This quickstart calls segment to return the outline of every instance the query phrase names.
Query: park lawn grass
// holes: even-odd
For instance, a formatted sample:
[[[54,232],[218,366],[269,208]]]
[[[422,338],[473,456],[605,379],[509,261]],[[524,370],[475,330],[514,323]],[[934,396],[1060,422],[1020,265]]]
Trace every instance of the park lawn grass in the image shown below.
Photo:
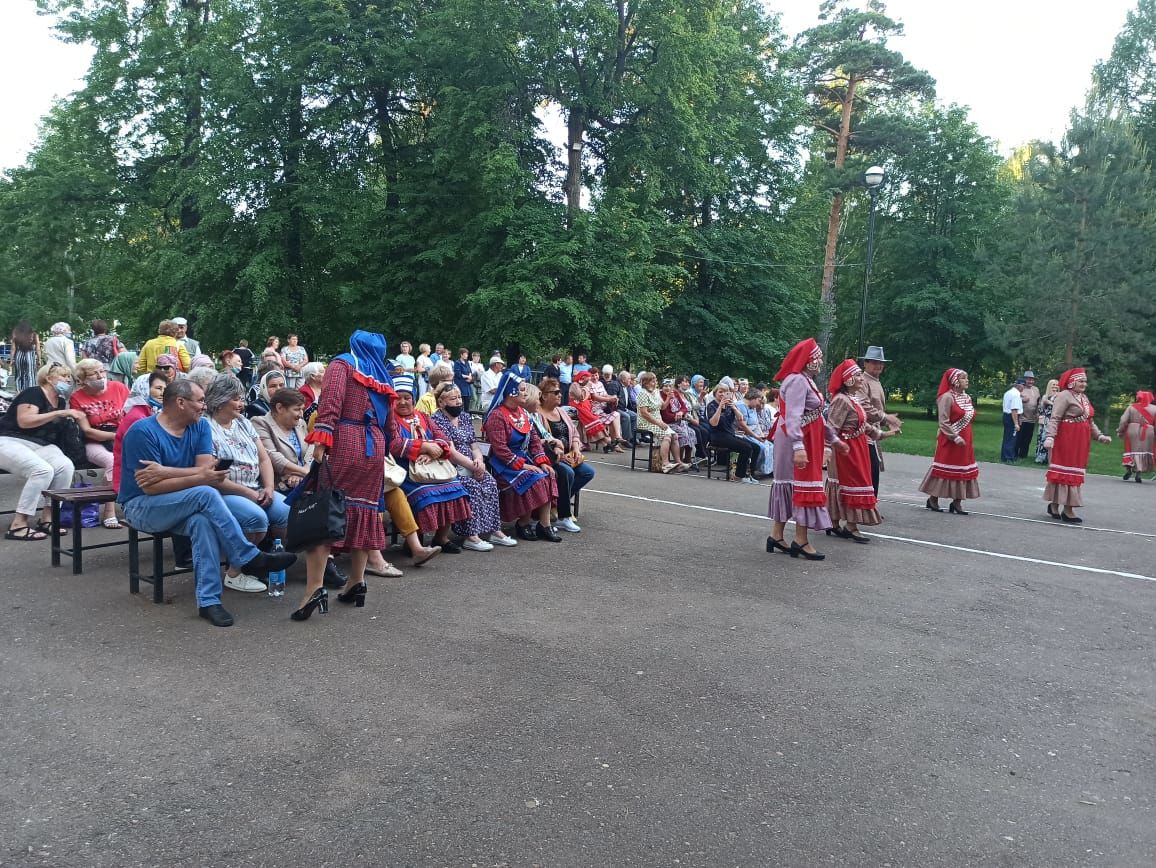
[[[930,456],[934,454],[939,423],[933,418],[928,418],[925,409],[909,404],[888,403],[888,411],[898,414],[903,422],[903,433],[883,441],[883,452]],[[973,441],[977,461],[999,463],[1003,432],[1001,404],[993,400],[979,400],[977,407],[977,415],[973,423]],[[1113,431],[1104,431],[1114,438],[1112,444],[1092,443],[1088,467],[1088,473],[1108,475],[1122,475],[1122,445]],[[1020,461],[1018,466],[1037,468],[1043,474],[1047,466],[1034,463],[1035,441],[1034,435],[1028,458]]]

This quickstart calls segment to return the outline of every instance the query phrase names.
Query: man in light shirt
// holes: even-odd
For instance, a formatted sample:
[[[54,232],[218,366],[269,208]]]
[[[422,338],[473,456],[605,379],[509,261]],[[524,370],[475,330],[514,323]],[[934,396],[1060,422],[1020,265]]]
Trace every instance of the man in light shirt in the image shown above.
[[[1019,433],[1016,440],[1016,458],[1026,458],[1030,447],[1034,451],[1033,439],[1039,416],[1039,405],[1041,394],[1037,386],[1034,371],[1028,370],[1023,373],[1024,387],[1021,393],[1023,408]]]
[[[489,359],[489,367],[481,376],[481,409],[487,412],[493,401],[505,366],[504,360],[497,353]]]
[[[1004,393],[1002,402],[1004,433],[1001,449],[1001,461],[1006,464],[1014,464],[1016,460],[1016,439],[1021,427],[1021,418],[1024,408],[1022,397],[1022,391],[1025,383],[1023,378],[1017,378],[1012,386]]]

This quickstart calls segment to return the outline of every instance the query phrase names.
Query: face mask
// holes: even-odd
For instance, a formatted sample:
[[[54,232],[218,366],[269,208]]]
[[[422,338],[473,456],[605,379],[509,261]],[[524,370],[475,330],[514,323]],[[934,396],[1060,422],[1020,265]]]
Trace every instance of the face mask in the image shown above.
[[[455,406],[448,406],[444,408],[444,412],[451,417],[456,418],[464,411],[464,405],[459,405]]]
[[[235,366],[230,369],[233,374],[238,374],[241,370],[240,366]]]
[[[89,388],[95,392],[101,392],[107,387],[108,381],[102,378],[103,379],[92,380],[88,382]]]
[[[159,412],[163,407],[162,402],[150,396],[147,400],[148,405],[155,410]]]
[[[73,387],[71,383],[64,381],[58,381],[54,384],[54,388],[58,395],[63,398],[68,398],[71,394],[73,390]]]

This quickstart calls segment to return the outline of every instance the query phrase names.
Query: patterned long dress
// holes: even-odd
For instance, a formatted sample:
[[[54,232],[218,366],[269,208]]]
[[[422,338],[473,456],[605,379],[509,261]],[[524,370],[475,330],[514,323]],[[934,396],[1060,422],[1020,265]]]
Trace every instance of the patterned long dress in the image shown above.
[[[452,528],[455,534],[465,537],[487,535],[501,530],[501,519],[497,485],[493,477],[486,473],[480,481],[472,476],[461,476],[460,480],[468,494],[471,516],[467,521],[455,523]],[[472,418],[464,412],[456,420],[440,410],[432,416],[431,420],[444,437],[451,442],[460,453],[468,457],[472,456],[475,437]]]
[[[382,550],[386,543],[384,527],[381,517],[384,480],[383,465],[388,440],[390,453],[399,459],[405,443],[398,430],[395,416],[391,411],[384,427],[375,419],[368,389],[354,378],[354,369],[342,359],[335,359],[326,368],[321,398],[309,442],[322,444],[330,450],[327,458],[333,477],[334,487],[344,491],[347,501],[347,520],[346,535],[340,546],[345,549]]]
[[[1064,389],[1054,399],[1052,414],[1047,426],[1047,436],[1055,439],[1051,451],[1043,499],[1058,506],[1083,507],[1081,491],[1086,475],[1091,439],[1100,437],[1102,433],[1093,420],[1094,410],[1086,396]]]
[[[1046,439],[1048,424],[1052,415],[1054,395],[1045,395],[1041,400],[1039,406],[1039,416],[1036,433],[1037,444],[1034,462],[1046,466],[1049,462],[1049,450],[1043,445]]]
[[[1137,474],[1152,471],[1154,464],[1153,460],[1154,432],[1156,428],[1156,408],[1151,405],[1143,406],[1134,403],[1122,414],[1118,428],[1117,434],[1123,437],[1124,447],[1122,465],[1130,468]]]
[[[920,491],[932,497],[954,500],[975,499],[981,497],[978,482],[979,469],[974,454],[972,424],[976,412],[969,394],[963,392],[946,391],[937,401],[939,428],[935,453],[932,464],[920,485]],[[961,444],[953,442],[957,435],[965,441]]]
[[[490,463],[498,485],[502,520],[509,522],[514,521],[557,499],[557,486],[554,478],[540,468],[550,465],[550,460],[545,454],[540,438],[531,423],[529,415],[522,408],[512,411],[500,405],[484,422],[483,429],[491,448]]]
[[[427,533],[434,533],[445,526],[468,521],[470,517],[470,508],[466,489],[458,476],[448,482],[416,483],[408,472],[419,456],[423,441],[437,442],[444,449],[453,449],[453,444],[449,440],[439,436],[429,417],[416,410],[409,418],[397,417],[397,427],[405,446],[397,462],[407,469],[407,476],[401,487],[409,502],[421,530]]]
[[[771,490],[768,514],[773,521],[795,521],[798,526],[821,530],[832,528],[823,478],[824,442],[831,443],[838,439],[837,433],[822,415],[825,399],[810,377],[801,372],[785,377],[780,392],[780,417],[774,440],[774,480]],[[805,450],[808,460],[806,468],[795,468],[793,459],[796,449]]]
[[[856,398],[842,392],[832,398],[827,419],[839,432],[840,437],[850,448],[846,455],[834,450],[834,460],[828,463],[827,495],[829,512],[833,522],[846,521],[859,525],[872,526],[882,522],[873,488],[869,442],[879,436],[879,428],[867,422],[867,411]]]

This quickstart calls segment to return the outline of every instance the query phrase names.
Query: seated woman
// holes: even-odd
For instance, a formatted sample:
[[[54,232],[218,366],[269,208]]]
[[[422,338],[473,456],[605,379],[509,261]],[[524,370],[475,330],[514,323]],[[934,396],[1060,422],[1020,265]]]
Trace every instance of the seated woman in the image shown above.
[[[417,401],[415,405],[416,409],[428,416],[434,415],[438,409],[437,399],[434,393],[438,386],[444,383],[453,381],[453,369],[451,364],[438,362],[430,370],[428,376],[428,388]]]
[[[25,480],[6,539],[22,541],[44,540],[51,531],[51,510],[46,501],[43,506],[42,521],[32,524],[45,490],[69,487],[75,466],[56,445],[48,444],[49,426],[61,419],[70,418],[79,424],[84,415],[81,411],[68,408],[66,398],[73,382],[70,369],[56,363],[43,365],[37,372],[37,385],[26,389],[17,394],[7,411],[0,419],[0,469]]]
[[[303,418],[303,413],[306,397],[298,390],[284,388],[276,391],[270,398],[271,409],[268,415],[255,418],[251,421],[272,464],[276,491],[286,494],[307,476],[314,445],[306,443],[307,431]]]
[[[136,352],[123,350],[113,360],[109,368],[109,379],[122,383],[127,388],[131,387],[136,377],[134,370],[138,356]]]
[[[244,417],[244,388],[238,379],[230,374],[218,374],[205,391],[205,412],[208,417],[214,453],[218,460],[232,461],[227,478],[218,486],[223,500],[250,541],[258,545],[268,534],[286,540],[289,509],[282,494],[274,490],[274,477],[272,463],[251,422]],[[225,577],[225,586],[245,592],[265,591],[265,584],[231,566]]]
[[[124,406],[130,395],[128,388],[121,383],[108,380],[103,362],[90,358],[79,361],[74,370],[74,377],[78,388],[72,393],[69,403],[71,408],[82,412],[84,416],[79,422],[85,445],[85,453],[89,463],[103,470],[105,482],[112,482],[113,448],[117,429],[124,412]],[[114,501],[102,505],[101,514],[102,523],[106,528],[119,529],[123,527],[117,519]]]
[[[170,383],[176,380],[181,372],[180,363],[177,357],[171,354],[163,353],[157,357],[153,372],[162,373]]]
[[[704,422],[702,414],[705,407],[700,401],[697,393],[692,385],[692,378],[682,374],[676,381],[675,387],[689,408],[685,420],[695,437],[695,460],[691,462],[691,470],[698,471],[700,466],[700,461],[706,457],[706,446],[709,442],[709,428]],[[701,375],[697,375],[701,380]]]
[[[624,453],[626,441],[622,436],[621,414],[617,410],[618,398],[608,393],[602,380],[591,370],[577,373],[573,379],[584,384],[587,388],[593,410],[601,419],[611,437],[611,446],[615,452]],[[608,448],[604,447],[604,451],[609,452]]]
[[[435,396],[438,408],[431,421],[444,438],[453,444],[458,465],[468,472],[460,475],[460,480],[469,495],[471,515],[467,521],[454,523],[453,533],[465,538],[462,548],[482,552],[491,550],[494,545],[515,546],[518,542],[502,532],[497,484],[486,468],[482,451],[475,437],[472,419],[465,411],[464,400],[458,388],[452,381],[438,385]]]
[[[116,490],[120,490],[121,456],[124,436],[131,426],[142,419],[155,415],[161,411],[164,391],[168,382],[163,374],[153,373],[141,375],[135,379],[129,396],[122,407],[123,414],[119,422],[114,436],[113,447],[112,487]]]
[[[522,380],[506,370],[502,375],[483,424],[483,430],[491,446],[490,465],[498,483],[502,520],[516,522],[518,535],[523,539],[560,542],[561,538],[553,529],[550,522],[551,505],[557,496],[555,473],[550,459],[544,452],[541,441],[523,404]],[[536,528],[530,524],[534,516],[538,519]]]
[[[572,497],[594,478],[595,472],[592,466],[583,460],[580,437],[568,413],[561,409],[561,384],[555,377],[544,377],[539,384],[537,396],[530,390],[526,408],[532,415],[556,474],[558,528],[575,534],[582,530],[572,516]]]
[[[750,474],[750,467],[759,455],[759,448],[754,442],[741,435],[749,432],[735,408],[736,402],[735,394],[729,386],[720,381],[714,391],[714,398],[707,406],[706,413],[711,432],[711,444],[719,449],[737,452],[738,456],[735,481],[758,484]]]
[[[676,381],[672,378],[664,378],[660,392],[662,400],[660,415],[663,422],[674,431],[678,441],[679,463],[688,468],[692,468],[693,453],[698,440],[688,421],[691,410],[689,403],[676,387]]]
[[[581,428],[587,449],[601,448],[608,453],[614,445],[614,441],[607,429],[604,418],[595,411],[589,392],[589,388],[586,382],[587,378],[570,383],[568,394],[569,405],[575,408],[579,425]]]
[[[661,414],[663,401],[657,387],[657,376],[654,372],[640,371],[638,377],[638,386],[639,430],[646,431],[653,435],[655,445],[659,453],[662,473],[688,470],[688,466],[681,463],[678,456],[678,441],[676,433],[663,421]]]
[[[306,364],[301,370],[302,384],[298,389],[305,398],[303,413],[303,420],[308,424],[320,400],[321,393],[325,370],[325,365],[320,362],[314,361]]]
[[[438,433],[427,415],[414,408],[416,386],[414,377],[410,375],[394,377],[393,387],[397,394],[394,411],[400,436],[407,442],[397,462],[407,469],[407,477],[401,486],[422,531],[434,534],[433,545],[439,546],[444,553],[460,553],[462,548],[450,540],[452,524],[466,522],[472,517],[467,492],[458,476],[446,482],[416,482],[411,469],[438,457],[453,461],[454,448],[451,442]]]
[[[247,404],[244,409],[244,415],[250,419],[268,414],[271,409],[270,402],[271,395],[280,389],[284,388],[286,384],[283,372],[279,369],[272,369],[266,371],[260,378],[258,383],[250,390]]]
[[[743,422],[750,433],[746,435],[747,439],[758,447],[759,451],[752,463],[750,469],[752,476],[761,477],[773,475],[773,444],[768,436],[770,429],[761,427],[760,410],[763,405],[763,394],[756,389],[750,389],[736,406]]]
[[[206,354],[200,353],[191,358],[190,367],[190,372],[198,368],[208,368],[215,371],[216,367],[212,358]]]

